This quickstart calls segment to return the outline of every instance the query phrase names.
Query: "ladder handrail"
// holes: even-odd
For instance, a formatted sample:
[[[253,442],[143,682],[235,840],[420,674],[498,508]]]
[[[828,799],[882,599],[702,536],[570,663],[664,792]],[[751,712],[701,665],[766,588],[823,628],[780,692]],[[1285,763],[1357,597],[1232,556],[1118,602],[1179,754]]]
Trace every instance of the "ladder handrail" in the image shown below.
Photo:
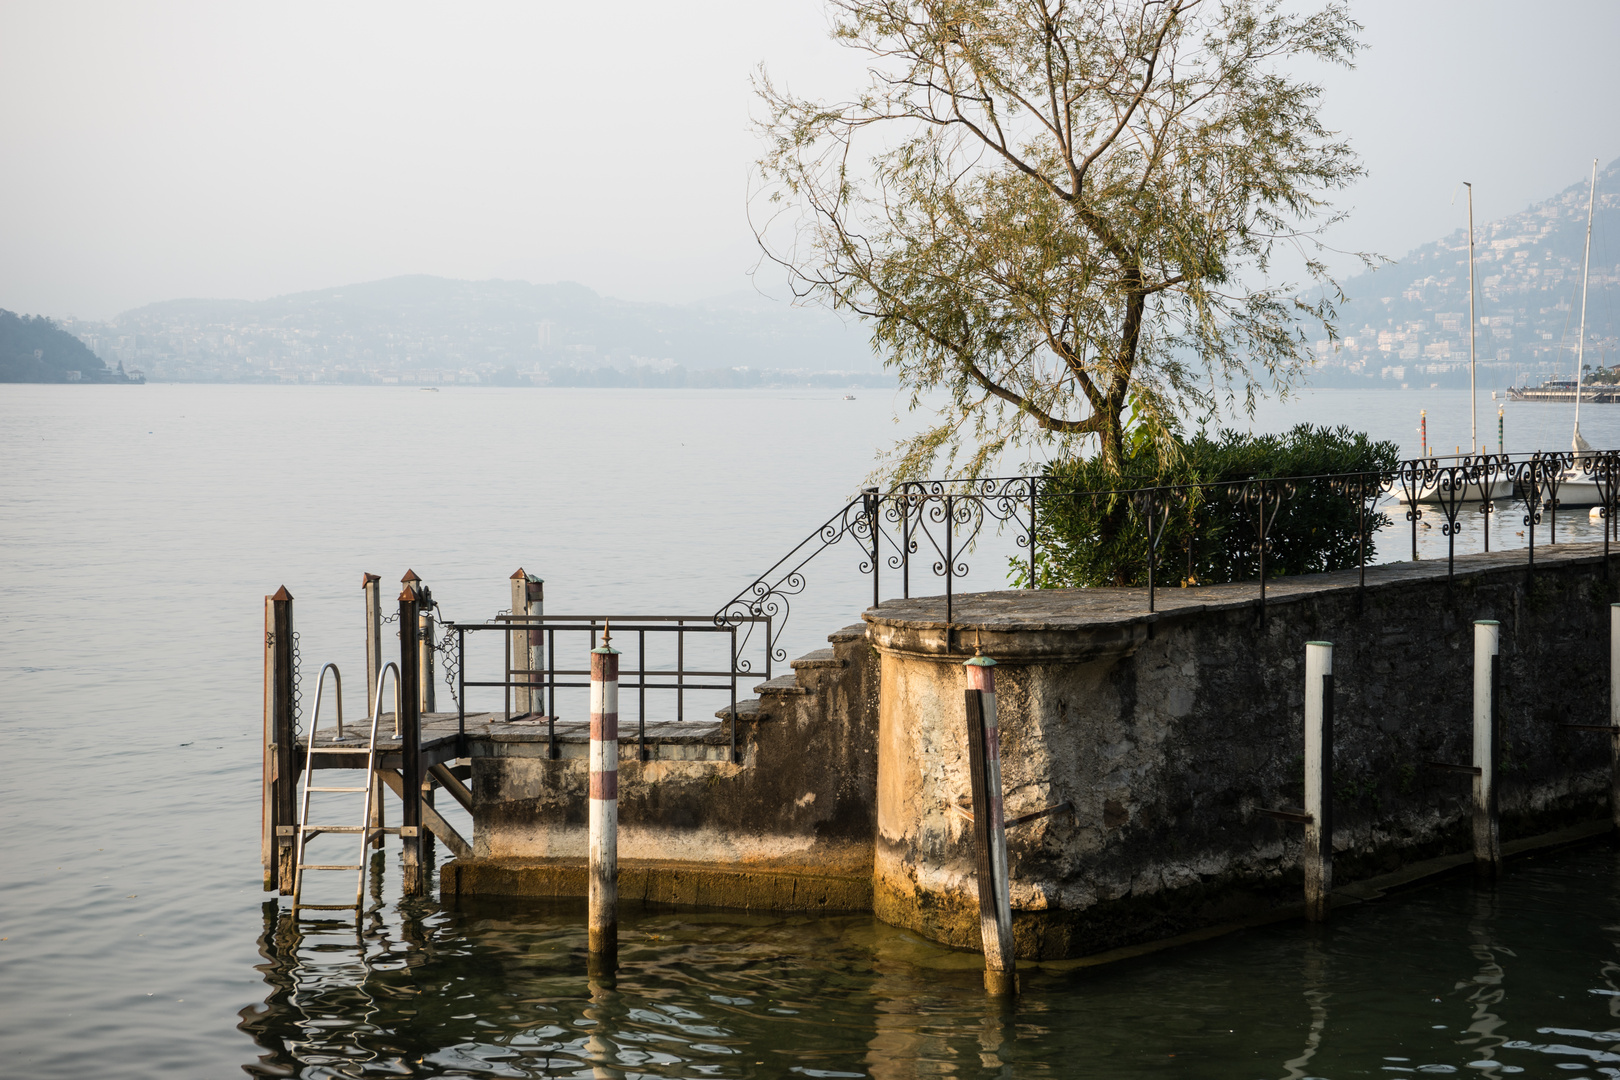
[[[342,709],[341,674],[336,664],[329,662],[322,668],[317,681],[316,699],[306,746],[306,753],[302,778],[300,804],[295,846],[293,900],[295,914],[301,894],[305,841],[311,783],[314,771],[312,761],[322,707],[326,672],[330,670],[334,676],[337,692],[337,737],[342,739]]]
[[[379,672],[376,684],[369,733],[366,778],[365,807],[362,822],[360,852],[358,860],[361,868],[357,875],[355,913],[358,922],[362,910],[368,849],[372,841],[373,799],[379,796],[376,774],[376,749],[377,727],[380,720],[385,682],[390,671],[394,674],[396,738],[400,711],[400,673],[396,662],[388,661]]]
[[[368,849],[372,842],[375,829],[371,824],[376,794],[377,747],[376,738],[382,712],[383,692],[389,672],[394,676],[396,730],[400,708],[400,672],[395,662],[388,662],[378,674],[369,725],[364,788],[365,800],[362,822],[359,832],[361,841],[354,908],[357,920],[362,912]],[[311,831],[320,831],[320,827],[311,828],[309,821],[309,806],[314,768],[313,757],[322,751],[316,746],[327,670],[333,673],[338,702],[337,739],[343,739],[342,718],[341,674],[336,663],[328,663],[322,669],[318,680],[315,706],[307,739],[305,764],[296,835],[293,911],[295,919],[300,908],[306,838]]]
[[[323,666],[318,677],[315,710],[312,720],[311,737],[318,722],[324,687],[324,680],[328,669],[332,672],[334,679],[337,711],[336,730],[338,738],[343,738],[343,700],[341,686],[341,674],[336,663],[330,662]]]

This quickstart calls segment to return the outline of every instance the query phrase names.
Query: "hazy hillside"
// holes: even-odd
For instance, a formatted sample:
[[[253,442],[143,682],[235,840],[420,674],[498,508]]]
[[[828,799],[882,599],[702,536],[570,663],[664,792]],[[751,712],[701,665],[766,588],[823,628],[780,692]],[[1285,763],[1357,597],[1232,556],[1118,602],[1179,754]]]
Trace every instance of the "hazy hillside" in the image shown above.
[[[484,381],[558,383],[638,381],[628,374],[640,370],[642,382],[677,368],[689,372],[742,368],[875,373],[881,368],[868,349],[865,331],[819,309],[799,309],[748,292],[705,303],[672,305],[617,301],[572,283],[538,285],[517,281],[461,281],[428,276],[410,276],[259,300],[173,300],[134,309],[105,324],[74,324],[101,355],[139,365],[155,378],[361,382],[388,380],[431,382]]]
[[[1493,388],[1574,370],[1590,176],[1521,212],[1496,221],[1475,221],[1476,341],[1481,387]],[[1466,385],[1468,352],[1468,275],[1466,227],[1410,252],[1397,262],[1345,282],[1350,302],[1340,307],[1342,343],[1336,348],[1317,343],[1322,364],[1311,381],[1317,385]],[[1599,171],[1588,298],[1586,364],[1614,365],[1620,333],[1616,294],[1620,292],[1620,161]],[[1464,193],[1458,193],[1456,216],[1464,215]]]
[[[38,382],[57,383],[78,381],[93,382],[115,380],[123,381],[122,375],[110,372],[82,341],[58,327],[52,320],[42,316],[20,316],[10,311],[0,310],[0,382]]]

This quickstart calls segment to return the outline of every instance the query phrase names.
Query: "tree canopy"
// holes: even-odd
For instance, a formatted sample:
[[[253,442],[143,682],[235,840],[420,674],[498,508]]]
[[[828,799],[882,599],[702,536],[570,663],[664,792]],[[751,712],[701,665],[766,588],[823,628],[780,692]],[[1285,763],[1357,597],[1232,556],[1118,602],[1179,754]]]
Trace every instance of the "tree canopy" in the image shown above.
[[[1303,13],[1277,0],[831,0],[835,40],[870,56],[870,83],[857,99],[833,104],[799,98],[761,74],[757,89],[768,110],[757,233],[767,256],[788,268],[798,293],[869,319],[876,347],[910,392],[914,410],[941,389],[949,393],[932,426],[898,446],[887,467],[894,479],[915,478],[940,465],[957,475],[975,475],[1007,447],[1044,442],[1060,457],[1080,453],[1093,435],[1104,463],[1118,470],[1132,426],[1172,453],[1181,418],[1233,407],[1249,409],[1267,391],[1286,392],[1309,360],[1307,324],[1330,335],[1338,290],[1322,260],[1321,231],[1340,217],[1327,198],[1363,171],[1354,152],[1317,117],[1322,87],[1299,76],[1305,60],[1349,65],[1360,28],[1340,3]],[[1272,280],[1280,244],[1303,253],[1301,281]],[[1313,283],[1316,300],[1298,298]]]

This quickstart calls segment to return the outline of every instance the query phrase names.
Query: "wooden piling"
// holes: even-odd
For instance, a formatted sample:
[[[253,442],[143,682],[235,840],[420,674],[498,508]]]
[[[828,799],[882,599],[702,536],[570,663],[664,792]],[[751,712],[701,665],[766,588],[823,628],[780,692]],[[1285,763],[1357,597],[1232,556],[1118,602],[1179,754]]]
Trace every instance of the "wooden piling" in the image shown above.
[[[1016,994],[1018,987],[1010,905],[1010,886],[1002,794],[995,682],[995,661],[979,654],[966,662],[967,686],[964,697],[968,731],[969,765],[974,821],[976,872],[981,919],[981,936],[985,960],[984,985],[991,995]]]
[[[616,965],[617,936],[618,716],[619,652],[611,647],[609,633],[605,627],[601,646],[591,651],[589,794],[588,946],[593,971],[612,970]]]
[[[295,687],[292,596],[283,585],[274,596],[266,598],[266,702],[267,706],[266,727],[270,791],[268,797],[267,831],[273,840],[274,886],[281,894],[290,894],[294,888],[295,870],[296,795],[297,769],[295,750]],[[273,887],[267,879],[266,889]]]
[[[409,570],[402,581],[403,587],[399,598],[400,654],[397,722],[401,740],[401,819],[403,896],[419,896],[427,892],[421,838],[422,829],[421,794],[422,773],[420,744],[418,645],[409,630],[417,625],[418,613],[417,576]]]
[[[436,712],[435,619],[427,605],[430,601],[430,595],[425,588],[421,591],[424,599],[419,601],[418,624],[419,671],[421,712],[426,713]]]
[[[1485,878],[1497,877],[1502,868],[1496,777],[1500,758],[1500,724],[1498,663],[1500,627],[1496,620],[1475,620],[1474,628],[1473,744],[1473,850],[1476,875]]]
[[[296,826],[296,780],[292,597],[284,585],[272,596],[265,596],[264,655],[264,711],[261,828],[261,850],[264,890],[289,893],[293,887],[294,833]]]
[[[366,674],[367,716],[376,710],[377,683],[383,669],[382,616],[380,598],[380,575],[364,573],[362,586],[365,610],[366,642]]]
[[[544,631],[535,625],[514,630],[511,635],[511,654],[513,667],[538,673],[544,666]],[[511,610],[514,615],[538,616],[543,614],[543,580],[519,568],[510,576]],[[532,674],[527,676],[516,676],[516,710],[518,714],[545,712],[540,675]]]
[[[1309,820],[1305,824],[1303,860],[1305,904],[1307,920],[1321,922],[1327,920],[1332,888],[1333,844],[1332,813],[1333,703],[1333,645],[1329,642],[1308,642],[1306,646],[1304,810]]]

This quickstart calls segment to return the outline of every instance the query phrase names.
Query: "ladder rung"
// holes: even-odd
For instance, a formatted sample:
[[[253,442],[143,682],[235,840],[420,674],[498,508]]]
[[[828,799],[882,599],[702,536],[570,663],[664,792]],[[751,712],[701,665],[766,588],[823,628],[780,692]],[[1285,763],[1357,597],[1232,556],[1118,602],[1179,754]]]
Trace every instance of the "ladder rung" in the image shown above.
[[[361,906],[358,904],[351,903],[349,904],[298,904],[294,905],[294,911],[301,910],[356,910]]]
[[[314,747],[309,747],[307,752],[316,753],[341,754],[366,754],[370,752],[368,748],[336,747],[316,746]]]
[[[352,826],[320,825],[308,825],[303,827],[308,833],[359,833],[364,831],[364,827]]]
[[[301,870],[334,871],[355,871],[361,869],[360,864],[348,865],[326,864],[299,864],[297,868]]]
[[[313,792],[364,792],[369,789],[366,787],[352,787],[310,786],[306,790]]]

